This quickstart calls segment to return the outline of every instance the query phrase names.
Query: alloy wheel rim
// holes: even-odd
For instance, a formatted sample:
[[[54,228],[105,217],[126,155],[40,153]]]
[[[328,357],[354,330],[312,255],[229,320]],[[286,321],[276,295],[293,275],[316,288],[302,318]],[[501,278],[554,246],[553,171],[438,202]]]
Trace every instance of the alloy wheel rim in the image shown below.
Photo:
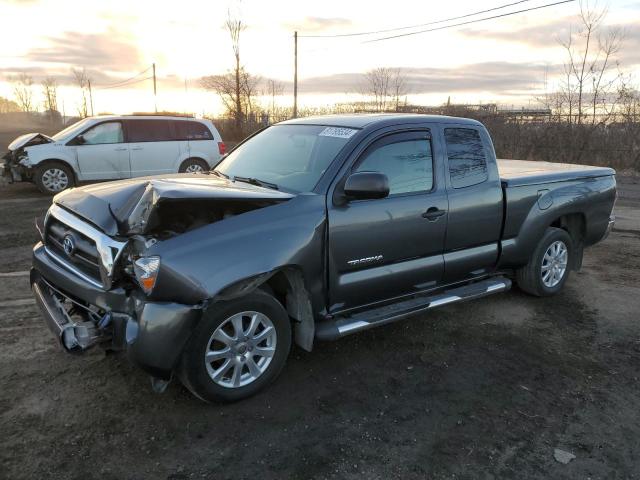
[[[42,179],[42,183],[46,189],[52,192],[58,192],[63,190],[69,186],[69,180],[67,174],[63,170],[56,168],[51,168],[46,170],[43,174]]]
[[[568,250],[564,242],[558,240],[549,245],[543,257],[542,261],[541,276],[543,284],[548,288],[552,288],[558,285],[562,280],[566,271],[568,259]]]
[[[220,386],[227,388],[236,388],[243,387],[252,383],[262,376],[269,366],[275,353],[277,341],[277,336],[275,328],[271,320],[264,313],[252,311],[245,311],[232,315],[226,319],[218,326],[210,337],[204,357],[206,369],[213,382]]]
[[[195,164],[190,164],[185,170],[185,172],[190,173],[199,173],[204,171],[203,167],[201,165]]]

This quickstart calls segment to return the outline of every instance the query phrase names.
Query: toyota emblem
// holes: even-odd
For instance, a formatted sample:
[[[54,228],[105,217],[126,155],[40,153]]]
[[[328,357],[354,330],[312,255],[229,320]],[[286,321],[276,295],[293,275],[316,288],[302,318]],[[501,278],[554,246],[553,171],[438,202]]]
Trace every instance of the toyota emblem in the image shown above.
[[[75,253],[76,247],[75,239],[70,234],[66,234],[63,240],[63,247],[64,251],[68,256],[72,256]]]

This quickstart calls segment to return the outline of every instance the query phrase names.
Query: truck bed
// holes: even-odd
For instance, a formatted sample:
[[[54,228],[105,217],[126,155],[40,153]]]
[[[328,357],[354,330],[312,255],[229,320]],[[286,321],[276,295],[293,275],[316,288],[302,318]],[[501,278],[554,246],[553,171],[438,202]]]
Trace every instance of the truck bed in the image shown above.
[[[498,159],[497,162],[500,178],[503,184],[509,187],[575,180],[584,178],[608,176],[615,175],[615,170],[605,167],[598,167],[574,164],[557,163],[538,161],[512,160],[508,159]]]

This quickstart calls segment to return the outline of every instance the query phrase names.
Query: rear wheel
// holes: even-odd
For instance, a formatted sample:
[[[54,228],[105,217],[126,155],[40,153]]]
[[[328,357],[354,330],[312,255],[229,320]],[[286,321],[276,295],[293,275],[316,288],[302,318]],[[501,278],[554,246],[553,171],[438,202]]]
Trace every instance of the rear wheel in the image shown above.
[[[72,170],[65,164],[58,162],[48,162],[36,168],[34,180],[39,190],[43,193],[52,195],[74,186],[75,182]]]
[[[573,244],[570,235],[563,229],[550,227],[546,231],[535,250],[528,264],[516,272],[518,286],[527,293],[538,296],[549,296],[558,293],[563,287],[569,275],[570,260],[573,250]]]
[[[200,159],[188,159],[180,165],[179,173],[200,173],[206,171],[210,169],[207,163]]]
[[[256,393],[274,380],[283,368],[291,346],[291,328],[289,318],[284,308],[274,297],[261,290],[256,290],[245,297],[217,304],[206,314],[198,326],[184,352],[179,374],[182,381],[195,395],[206,401],[233,401],[248,397]]]

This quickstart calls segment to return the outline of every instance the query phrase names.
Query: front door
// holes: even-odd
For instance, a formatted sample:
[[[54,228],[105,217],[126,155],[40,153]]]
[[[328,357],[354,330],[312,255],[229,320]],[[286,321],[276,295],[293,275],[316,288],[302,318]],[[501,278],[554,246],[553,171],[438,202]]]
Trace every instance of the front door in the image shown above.
[[[328,209],[329,231],[329,289],[330,311],[336,312],[435,287],[442,281],[444,269],[443,252],[447,221],[448,202],[445,185],[435,181],[432,139],[427,129],[386,135],[376,140],[358,157],[350,171],[377,171],[387,175],[390,187],[389,196],[382,199],[350,201],[343,205],[338,206],[329,201]]]
[[[84,181],[128,178],[130,174],[129,153],[128,145],[124,142],[123,127],[120,121],[111,121],[98,124],[87,130],[74,140],[81,179]]]

